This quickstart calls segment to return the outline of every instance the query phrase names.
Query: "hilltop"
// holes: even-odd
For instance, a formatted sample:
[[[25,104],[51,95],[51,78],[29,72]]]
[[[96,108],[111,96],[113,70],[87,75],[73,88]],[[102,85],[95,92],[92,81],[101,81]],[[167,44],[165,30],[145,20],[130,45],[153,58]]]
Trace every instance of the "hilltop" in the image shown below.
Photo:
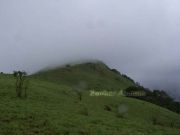
[[[59,84],[64,84],[70,86],[74,86],[80,83],[84,83],[86,86],[86,88],[84,89],[91,90],[89,89],[102,90],[121,90],[135,85],[135,83],[131,79],[126,76],[121,74],[121,73],[114,69],[110,69],[107,65],[102,62],[98,61],[94,62],[87,62],[79,64],[76,64],[72,65],[68,64],[64,66],[58,67],[55,69],[53,69],[41,71],[33,75],[32,76],[37,79],[48,81]]]

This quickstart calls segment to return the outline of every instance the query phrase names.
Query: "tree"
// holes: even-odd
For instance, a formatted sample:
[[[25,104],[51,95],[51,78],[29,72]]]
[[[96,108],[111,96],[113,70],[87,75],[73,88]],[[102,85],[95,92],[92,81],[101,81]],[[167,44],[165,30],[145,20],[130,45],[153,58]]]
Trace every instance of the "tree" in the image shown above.
[[[82,81],[83,82],[79,82],[78,85],[74,86],[74,89],[78,97],[79,101],[82,101],[83,91],[83,89],[84,91],[86,87],[86,83]]]
[[[16,89],[16,91],[17,97],[22,98],[20,97],[25,97],[26,99],[27,95],[28,83],[29,83],[27,79],[27,73],[24,71],[14,71],[13,74],[16,79],[16,85],[15,83]]]

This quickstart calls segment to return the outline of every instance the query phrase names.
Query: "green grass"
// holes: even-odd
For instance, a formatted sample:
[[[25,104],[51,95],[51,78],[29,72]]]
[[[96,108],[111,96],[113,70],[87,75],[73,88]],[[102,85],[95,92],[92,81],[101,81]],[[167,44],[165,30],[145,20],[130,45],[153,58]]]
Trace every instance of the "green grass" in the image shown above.
[[[71,86],[63,85],[62,84],[45,81],[41,81],[33,78],[30,81],[30,86],[28,90],[28,99],[20,99],[16,97],[15,88],[14,84],[16,80],[10,75],[0,75],[0,135],[132,135],[180,135],[180,115],[155,105],[142,101],[135,99],[128,98],[120,96],[118,97],[90,97],[88,91],[84,91],[82,101],[80,102],[75,92],[73,91]],[[122,105],[126,107],[126,112],[119,116],[118,111],[117,113],[118,106],[122,106]],[[108,106],[111,108],[111,112],[104,109],[104,106]]]
[[[96,63],[87,63],[79,64],[68,67],[61,67],[56,69],[44,71],[42,71],[33,75],[33,77],[38,79],[45,80],[51,82],[53,82],[59,84],[65,84],[69,86],[74,86],[78,84],[80,82],[82,82],[86,84],[86,89],[88,90],[92,89],[101,90],[105,89],[106,90],[119,90],[127,88],[127,87],[135,85],[134,83],[123,77],[119,74],[112,72],[105,64],[98,62]]]

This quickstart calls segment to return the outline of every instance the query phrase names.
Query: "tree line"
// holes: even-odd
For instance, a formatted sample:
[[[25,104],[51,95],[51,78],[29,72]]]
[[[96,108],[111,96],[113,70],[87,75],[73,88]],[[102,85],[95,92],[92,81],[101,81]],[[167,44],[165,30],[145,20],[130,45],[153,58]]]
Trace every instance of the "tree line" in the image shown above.
[[[123,91],[127,92],[140,91],[141,91],[145,92],[145,96],[133,96],[125,95],[128,97],[136,98],[142,100],[155,104],[168,109],[172,111],[180,114],[180,102],[178,102],[176,101],[163,90],[154,90],[152,91],[139,85],[135,85],[137,86],[133,86],[129,87]]]

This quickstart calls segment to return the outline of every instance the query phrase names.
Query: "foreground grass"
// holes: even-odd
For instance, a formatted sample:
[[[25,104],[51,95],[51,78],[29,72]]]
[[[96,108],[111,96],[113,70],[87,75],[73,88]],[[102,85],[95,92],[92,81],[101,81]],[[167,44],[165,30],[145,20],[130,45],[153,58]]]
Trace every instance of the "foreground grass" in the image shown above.
[[[88,92],[84,92],[82,101],[79,101],[76,94],[71,87],[61,85],[43,81],[35,80],[32,79],[30,82],[30,86],[27,99],[17,99],[14,87],[14,83],[15,81],[11,75],[0,75],[0,135],[121,135],[169,135],[180,135],[180,115],[172,112],[165,109],[146,102],[134,99],[123,97],[91,97]],[[124,114],[118,114],[117,109],[120,105],[126,108]],[[110,109],[104,109],[106,105]]]

